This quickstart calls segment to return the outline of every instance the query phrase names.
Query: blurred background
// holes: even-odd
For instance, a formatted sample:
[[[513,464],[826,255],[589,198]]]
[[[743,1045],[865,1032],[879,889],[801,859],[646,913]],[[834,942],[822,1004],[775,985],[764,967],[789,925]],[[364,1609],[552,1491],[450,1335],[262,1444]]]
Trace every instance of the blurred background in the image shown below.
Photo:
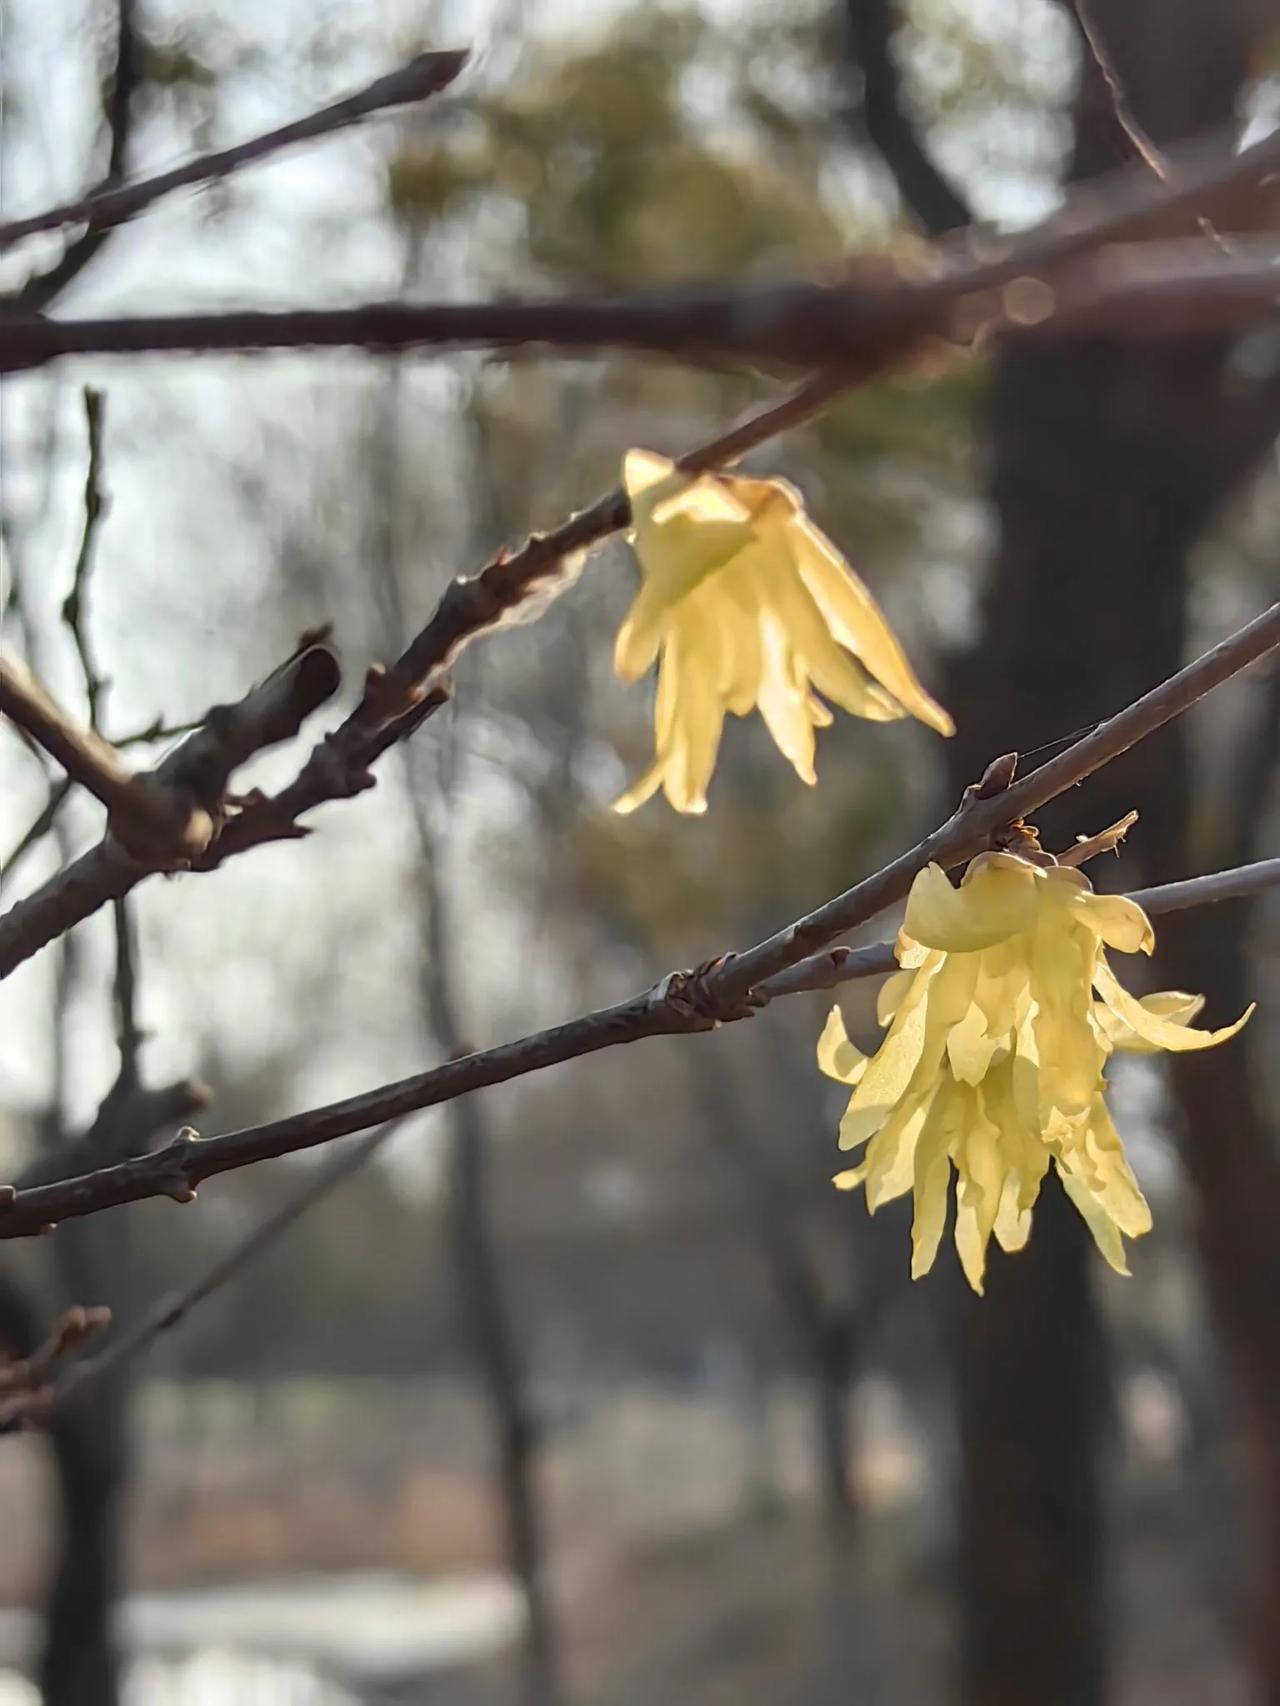
[[[0,1440],[0,1701],[6,1706],[315,1706],[965,1702],[965,1706],[1280,1702],[1280,1223],[1277,915],[1265,900],[1163,920],[1155,986],[1206,990],[1212,1024],[1261,1003],[1240,1042],[1175,1064],[1127,1057],[1115,1073],[1115,1113],[1157,1218],[1124,1282],[1103,1269],[1056,1191],[1046,1190],[1029,1250],[994,1262],[984,1301],[968,1296],[949,1251],[912,1287],[905,1204],[877,1215],[830,1188],[841,1096],[814,1068],[827,997],[797,997],[719,1035],[643,1042],[423,1114],[155,1347],[42,1434]],[[731,726],[705,819],[608,810],[651,751],[650,692],[612,679],[611,642],[636,574],[616,541],[536,626],[496,635],[461,660],[454,703],[383,763],[377,792],[318,813],[310,840],[261,849],[210,876],[149,882],[0,987],[0,1142],[5,1177],[57,1165],[125,1075],[211,1088],[206,1135],[315,1104],[568,1017],[773,928],[886,860],[939,818],[993,755],[1062,740],[1147,688],[1275,596],[1280,340],[1270,329],[1237,342],[1009,350],[874,385],[751,461],[788,476],[885,605],[960,735],[837,720],[807,791],[753,721]],[[450,95],[164,203],[97,243],[38,239],[0,257],[5,306],[75,314],[610,290],[829,270],[853,250],[903,253],[974,219],[1011,229],[1050,213],[1069,185],[1130,157],[1113,102],[1069,6],[1049,0],[709,0],[700,5],[369,0],[2,0],[0,190],[5,218],[294,118],[429,46],[475,45],[475,62]],[[626,360],[395,359],[349,354],[65,365],[0,386],[4,636],[82,713],[86,678],[63,613],[83,535],[91,383],[105,510],[82,612],[112,739],[182,725],[271,670],[306,627],[333,622],[350,687],[424,621],[446,582],[611,485],[627,446],[682,449],[777,391],[768,377]],[[1280,675],[1257,670],[1041,816],[1050,847],[1139,809],[1128,847],[1095,881],[1130,888],[1273,852]],[[215,1180],[192,1209],[151,1201],[1,1252],[0,1341],[20,1355],[68,1302],[110,1304],[122,1324],[194,1276],[311,1176],[304,1157]],[[1133,113],[1154,139],[1263,136],[1280,117],[1280,10],[1273,0],[1090,0]],[[101,833],[95,803],[72,795],[32,842],[56,779],[0,730],[0,843],[8,903]],[[841,993],[852,1035],[874,1035],[874,985]],[[293,773],[311,732],[244,776],[267,786]],[[134,975],[135,1040],[120,998],[120,940]]]

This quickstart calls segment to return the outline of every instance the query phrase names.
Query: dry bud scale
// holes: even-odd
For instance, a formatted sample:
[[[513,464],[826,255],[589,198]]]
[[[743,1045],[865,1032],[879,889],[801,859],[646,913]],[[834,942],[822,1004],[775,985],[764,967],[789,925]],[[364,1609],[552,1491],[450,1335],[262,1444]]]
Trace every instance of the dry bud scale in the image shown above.
[[[1155,935],[1143,909],[1124,897],[1096,894],[1082,872],[997,851],[974,858],[957,889],[936,864],[926,867],[913,882],[895,952],[900,966],[879,992],[878,1017],[889,1031],[874,1056],[863,1055],[847,1037],[839,1008],[832,1009],[817,1049],[821,1070],[854,1089],[839,1132],[841,1149],[866,1148],[861,1164],[835,1178],[841,1188],[865,1187],[868,1210],[913,1191],[913,1278],[931,1269],[945,1227],[952,1169],[957,1173],[955,1243],[970,1286],[981,1293],[990,1237],[1008,1252],[1024,1246],[1043,1178],[1052,1164],[1107,1262],[1126,1274],[1123,1240],[1149,1231],[1152,1219],[1106,1107],[1104,1067],[1113,1051],[1195,1050],[1225,1042],[1248,1020],[1253,1007],[1227,1028],[1209,1032],[1190,1028],[1204,998],[1171,991],[1135,999],[1116,979],[1105,951],[1152,953]]]
[[[799,493],[787,482],[709,473],[689,476],[664,456],[632,449],[623,467],[643,583],[617,638],[615,664],[623,680],[637,681],[661,655],[656,704],[656,755],[649,769],[615,806],[629,813],[661,788],[680,812],[703,812],[727,711],[742,717],[758,706],[773,739],[804,781],[814,783],[815,730],[833,719],[821,696],[855,715],[883,722],[911,714],[943,734],[953,733],[952,719],[920,686],[892,629],[864,584],[806,514]]]

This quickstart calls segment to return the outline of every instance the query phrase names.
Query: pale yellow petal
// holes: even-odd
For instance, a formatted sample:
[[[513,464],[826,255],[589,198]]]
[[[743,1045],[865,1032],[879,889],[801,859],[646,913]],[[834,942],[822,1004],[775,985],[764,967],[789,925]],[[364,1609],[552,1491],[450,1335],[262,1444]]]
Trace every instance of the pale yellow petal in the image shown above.
[[[1197,1050],[1215,1046],[1233,1037],[1251,1017],[1256,1004],[1251,1004],[1235,1023],[1217,1030],[1205,1031],[1161,1017],[1124,989],[1112,972],[1103,954],[1099,954],[1093,976],[1094,985],[1100,997],[1138,1038],[1159,1048],[1176,1052]]]
[[[883,1125],[896,1104],[903,1099],[923,1055],[927,1022],[927,992],[934,968],[925,968],[913,974],[913,983],[899,1007],[888,1032],[855,1089],[841,1126],[840,1147],[847,1150],[866,1140]]]
[[[972,1089],[963,1124],[953,1146],[953,1157],[958,1175],[955,1238],[957,1251],[970,1286],[979,1296],[983,1293],[986,1253],[1002,1199],[1006,1167],[999,1126],[987,1116],[983,1091]]]
[[[620,628],[615,642],[614,663],[615,672],[624,682],[635,683],[646,673],[656,659],[673,613],[673,604],[661,582],[646,580],[641,586]]]
[[[1150,1208],[1133,1174],[1103,1097],[1098,1096],[1085,1133],[1085,1157],[1090,1169],[1093,1192],[1103,1209],[1127,1237],[1138,1237],[1150,1231],[1152,1224]]]
[[[1030,966],[1025,937],[1017,936],[983,950],[974,991],[974,1001],[984,1015],[987,1034],[994,1039],[1005,1039],[1027,1016],[1031,1003]]]
[[[952,887],[941,867],[930,864],[915,877],[908,899],[902,930],[915,942],[953,954],[979,951],[1025,929],[1035,916],[1037,874],[1034,868],[1015,860],[1008,865],[991,865],[978,871],[958,889]]]
[[[911,1273],[913,1280],[922,1277],[933,1265],[945,1226],[951,1169],[948,1150],[955,1121],[954,1091],[949,1095],[945,1086],[935,1097],[916,1144],[913,1165],[914,1211],[912,1229],[912,1253]]]
[[[802,512],[788,523],[796,564],[832,633],[908,712],[944,735],[954,734],[954,724],[947,712],[928,695],[916,677],[897,638],[872,595],[828,539]]]
[[[671,758],[664,780],[664,789],[670,803],[679,811],[698,814],[706,809],[706,789],[714,772],[723,725],[725,710],[716,690],[714,641],[690,624],[682,624],[669,643],[664,659],[664,671],[669,663],[680,672],[674,692],[674,724],[671,740]]]
[[[613,802],[612,810],[619,815],[629,815],[651,798],[662,785],[668,760],[661,757],[656,759],[634,784]]]
[[[1020,1181],[1016,1175],[1010,1173],[1005,1180],[993,1230],[1000,1247],[1007,1252],[1014,1253],[1024,1248],[1030,1235],[1032,1223],[1032,1213],[1030,1208],[1024,1208],[1020,1200]]]
[[[877,995],[877,1018],[882,1027],[888,1025],[896,1013],[912,983],[914,974],[913,970],[907,969],[890,974],[884,981]]]
[[[1161,991],[1140,998],[1142,1006],[1156,1016],[1180,1025],[1189,1025],[1203,1009],[1206,997],[1179,991]],[[1158,1052],[1158,1046],[1145,1041],[1136,1034],[1114,1010],[1101,1001],[1094,1006],[1094,1020],[1111,1047],[1126,1052],[1148,1054]]]
[[[923,1092],[908,1095],[892,1111],[882,1127],[870,1140],[863,1165],[863,1176],[869,1213],[875,1213],[879,1207],[904,1195],[913,1188],[917,1145],[938,1087],[936,1081],[928,1084]]]
[[[799,685],[811,679],[818,691],[852,714],[878,721],[895,720],[906,714],[902,706],[869,678],[851,655],[838,644],[790,556],[790,535],[765,524],[760,531],[760,549],[749,554],[760,603],[773,611],[793,653],[792,673]]]
[[[855,1085],[866,1071],[869,1059],[848,1037],[841,1011],[838,1005],[832,1007],[817,1046],[817,1060],[819,1068],[826,1076],[849,1085]]]
[[[791,672],[788,639],[773,611],[766,611],[762,617],[763,664],[760,683],[759,708],[771,737],[803,781],[811,785],[816,781],[814,761],[816,746],[813,722],[808,709],[807,694],[797,686]]]
[[[1039,1066],[1040,1124],[1045,1125],[1055,1111],[1068,1119],[1082,1115],[1091,1105],[1099,1085],[1106,1052],[1091,1022],[1093,966],[1099,952],[1096,937],[1066,914],[1051,908],[1042,916],[1031,939],[1032,992],[1037,1005],[1032,1020]]]
[[[714,625],[720,640],[720,667],[718,685],[728,710],[738,716],[745,716],[756,707],[760,696],[763,671],[763,656],[759,606],[750,576],[739,572],[739,565],[736,561],[726,573],[710,577],[693,596],[700,619]]]
[[[1064,1190],[1084,1220],[1100,1252],[1109,1265],[1120,1275],[1128,1277],[1130,1272],[1120,1231],[1079,1178],[1064,1170],[1059,1163],[1058,1171]]]
[[[1121,952],[1151,954],[1155,944],[1155,935],[1149,919],[1140,906],[1123,896],[1085,893],[1078,896],[1076,903],[1078,914],[1090,928],[1096,932],[1107,945]]]
[[[632,503],[676,473],[675,462],[659,453],[633,447],[625,453],[623,461],[623,484]]]
[[[1000,1037],[990,1037],[987,1032],[984,1012],[975,1001],[958,1023],[950,1028],[947,1039],[947,1051],[951,1069],[959,1081],[975,1086],[982,1080],[1001,1041]]]

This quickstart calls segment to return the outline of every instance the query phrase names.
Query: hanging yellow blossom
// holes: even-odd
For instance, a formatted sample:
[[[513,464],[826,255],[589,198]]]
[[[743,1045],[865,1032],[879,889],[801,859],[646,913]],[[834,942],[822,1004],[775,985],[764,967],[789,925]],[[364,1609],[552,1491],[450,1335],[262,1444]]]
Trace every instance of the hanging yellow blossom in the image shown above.
[[[1127,898],[1095,894],[1083,872],[1067,867],[1040,867],[1010,853],[991,853],[974,859],[957,889],[938,866],[927,866],[912,886],[896,950],[900,968],[879,991],[878,1018],[889,1030],[878,1052],[867,1058],[848,1040],[838,1007],[832,1010],[818,1046],[819,1066],[854,1090],[839,1133],[842,1150],[867,1145],[861,1165],[835,1178],[841,1189],[864,1185],[869,1211],[910,1191],[914,1194],[912,1275],[917,1278],[932,1267],[946,1222],[952,1167],[958,1176],[954,1238],[967,1279],[980,1294],[991,1234],[1006,1251],[1020,1249],[1028,1237],[1033,1206],[1051,1162],[1110,1266],[1127,1273],[1122,1239],[1149,1231],[1152,1219],[1105,1106],[1103,1068],[1112,1051],[1192,1050],[1213,1046],[1236,1034],[1254,1009],[1221,1031],[1191,1029],[1203,999],[1171,991],[1136,999],[1119,984],[1105,950],[1151,953],[1155,936],[1143,910]]]
[[[634,449],[625,458],[624,477],[633,515],[632,537],[643,574],[642,587],[618,635],[614,664],[623,680],[636,681],[661,657],[656,704],[656,757],[648,772],[615,804],[618,811],[631,812],[662,787],[673,807],[686,812],[703,812],[726,712],[745,717],[757,704],[775,743],[805,781],[814,783],[815,729],[830,723],[833,715],[818,694],[858,716],[883,721],[913,715],[945,735],[953,732],[952,720],[921,688],[896,637],[868,590],[805,513],[800,495],[786,481],[708,474],[690,477],[665,457]]]

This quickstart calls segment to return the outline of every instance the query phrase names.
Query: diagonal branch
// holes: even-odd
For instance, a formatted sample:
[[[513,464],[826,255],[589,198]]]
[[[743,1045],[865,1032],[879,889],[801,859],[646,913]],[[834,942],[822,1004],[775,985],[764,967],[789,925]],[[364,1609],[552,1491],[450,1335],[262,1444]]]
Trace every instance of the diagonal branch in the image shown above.
[[[1089,0],[1067,0],[1067,8],[1073,16],[1090,59],[1106,90],[1116,124],[1135,157],[1160,179],[1167,181],[1170,175],[1167,158],[1140,122],[1129,100],[1122,77],[1105,39],[1095,20]]]
[[[70,225],[82,225],[100,233],[131,218],[162,197],[178,189],[222,179],[285,148],[345,129],[366,117],[395,106],[420,102],[442,91],[458,77],[468,58],[466,50],[422,53],[397,70],[380,77],[365,88],[300,119],[225,149],[205,153],[152,178],[98,190],[88,196],[0,225],[0,251],[35,233]],[[114,160],[109,176],[117,176],[121,168]]]
[[[109,144],[105,183],[110,184],[121,179],[126,168],[132,128],[134,98],[138,87],[141,58],[136,23],[136,0],[117,0],[117,14],[115,55],[107,102]],[[86,229],[50,267],[27,278],[11,302],[21,310],[38,313],[48,307],[91,262],[108,236],[105,229]]]
[[[23,663],[0,655],[0,710],[35,744],[55,759],[72,781],[77,782],[99,799],[113,815],[125,822],[138,817],[151,827],[152,805],[147,791],[120,761],[114,749],[94,729],[77,727]]]
[[[131,788],[145,786],[150,813],[144,823],[136,814],[126,822],[132,836],[125,841],[114,817],[107,838],[0,916],[0,977],[109,901],[120,898],[150,872],[188,867],[212,842],[226,810],[226,788],[233,772],[259,751],[295,736],[305,719],[337,691],[341,674],[335,652],[308,634],[291,657],[236,704],[212,707],[196,730],[150,772],[128,779]],[[0,709],[7,709],[3,699],[4,665],[0,659]]]
[[[983,851],[997,832],[1091,775],[1280,644],[1279,603],[1021,781],[1004,787],[1012,767],[998,759],[981,782],[970,787],[949,822],[872,877],[746,952],[722,957],[694,973],[672,973],[640,996],[522,1039],[447,1062],[431,1070],[330,1105],[203,1141],[188,1129],[161,1149],[104,1169],[0,1198],[0,1238],[27,1236],[52,1223],[157,1195],[190,1202],[198,1184],[221,1173],[332,1141],[460,1096],[609,1048],[659,1035],[689,1034],[747,1017],[770,998],[768,981],[905,896],[915,875],[930,861],[949,868]]]
[[[892,39],[898,21],[892,0],[845,0],[844,11],[851,69],[861,77],[861,97],[853,114],[890,173],[903,203],[930,237],[938,238],[972,223],[973,215],[963,195],[929,155],[906,104]]]
[[[116,1370],[146,1353],[158,1338],[182,1324],[193,1309],[239,1275],[336,1187],[364,1166],[400,1127],[400,1121],[375,1128],[354,1145],[313,1170],[306,1183],[217,1257],[197,1279],[181,1290],[162,1297],[99,1353],[81,1362],[58,1380],[33,1420],[43,1425],[53,1407],[82,1396],[86,1389],[110,1377]]]

